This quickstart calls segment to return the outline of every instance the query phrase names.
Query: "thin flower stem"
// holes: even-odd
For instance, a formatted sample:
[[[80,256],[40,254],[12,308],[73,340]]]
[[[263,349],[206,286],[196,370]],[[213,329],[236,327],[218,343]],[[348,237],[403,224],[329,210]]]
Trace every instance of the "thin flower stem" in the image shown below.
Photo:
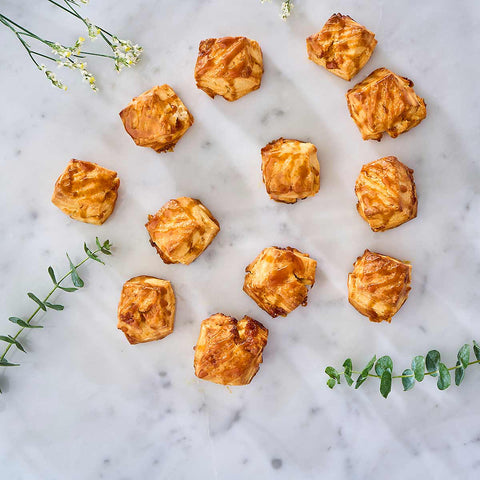
[[[70,276],[72,272],[80,267],[91,258],[88,256],[73,268],[68,271],[63,277],[58,280],[54,286],[43,300],[42,303],[48,301],[52,294],[58,289],[62,282]],[[26,321],[28,325],[42,308],[39,305],[37,308],[30,316]],[[3,353],[0,357],[0,362],[5,359],[6,356],[13,344],[9,343],[6,347]],[[14,340],[16,340],[26,327],[21,327],[13,337]],[[94,256],[102,250],[99,248],[92,252]]]

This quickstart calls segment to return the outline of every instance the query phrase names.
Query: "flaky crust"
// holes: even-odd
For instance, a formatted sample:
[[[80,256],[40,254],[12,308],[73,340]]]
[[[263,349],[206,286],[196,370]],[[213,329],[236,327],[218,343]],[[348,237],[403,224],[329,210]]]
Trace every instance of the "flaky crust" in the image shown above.
[[[127,281],[123,287],[118,308],[118,329],[122,330],[130,344],[149,342],[163,338],[173,332],[175,315],[175,297],[173,289],[169,281],[147,276],[137,276]]]
[[[104,168],[94,163],[72,159],[56,182],[51,200],[53,204],[73,219],[87,223],[99,225],[104,223],[113,212],[117,198],[117,193],[120,183],[117,172]]]
[[[262,354],[268,338],[268,330],[260,323],[247,316],[238,321],[234,318],[218,313],[208,318],[202,322],[199,337],[195,349],[194,361],[195,375],[199,378],[223,385],[248,385],[257,372],[262,361]]]
[[[320,166],[317,157],[317,149],[313,144],[290,139],[279,138],[261,149],[263,179],[267,192],[271,198],[277,201],[287,203],[294,203],[299,199],[303,199],[315,195],[320,189]]]
[[[186,197],[169,200],[155,215],[149,215],[147,224],[145,225],[150,236],[150,243],[154,246],[164,262],[168,264],[175,263],[190,264],[207,248],[220,230],[219,224],[208,209],[198,200]]]
[[[261,252],[251,264],[247,266],[243,289],[257,304],[261,308],[273,317],[285,316],[300,305],[306,306],[307,302],[308,287],[312,287],[315,281],[316,261],[310,258],[308,254],[303,253],[293,248],[268,247]]]
[[[394,138],[419,124],[426,116],[426,105],[423,99],[416,95],[413,86],[413,82],[407,78],[399,76],[385,68],[379,68],[373,72],[361,82],[347,92],[346,96],[349,110],[352,117],[360,131],[364,140],[380,140],[384,132]]]
[[[377,42],[374,34],[365,27],[354,21],[351,17],[337,13],[331,16],[324,26],[321,31],[311,36],[306,39],[308,58],[338,76],[348,81],[356,75],[368,61],[375,48]]]
[[[389,156],[374,161],[363,166],[355,186],[355,192],[358,198],[357,209],[362,218],[367,221],[374,232],[387,230],[398,226],[416,217],[417,213],[417,202],[416,189],[413,175],[414,171],[402,163],[394,156]]]
[[[408,297],[410,288],[412,265],[394,258],[365,250],[363,256],[357,258],[353,271],[349,274],[348,279],[349,302],[363,315],[367,316],[371,322],[391,321],[392,316],[396,314]]]
[[[195,68],[195,79],[198,87],[213,98],[217,95],[222,95],[227,101],[234,101],[260,87],[263,70],[263,60],[261,48],[256,41],[243,37],[224,37],[204,40],[200,42],[198,56]]]
[[[161,86],[156,86],[134,98],[119,114],[123,122],[125,129],[137,145],[144,147],[150,147],[159,153],[173,150],[177,142],[194,122],[194,118],[180,99],[169,85],[165,84]]]

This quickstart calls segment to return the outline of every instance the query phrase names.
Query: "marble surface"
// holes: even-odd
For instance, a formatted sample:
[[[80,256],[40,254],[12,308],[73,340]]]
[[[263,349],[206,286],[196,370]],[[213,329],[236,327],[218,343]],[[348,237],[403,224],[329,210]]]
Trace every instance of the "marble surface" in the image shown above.
[[[64,74],[69,92],[57,91],[37,72],[11,34],[0,28],[2,78],[0,225],[0,291],[3,334],[13,332],[7,316],[28,314],[32,307],[25,292],[47,293],[47,265],[63,270],[66,250],[80,260],[83,240],[94,241],[95,235],[112,240],[115,251],[107,266],[89,265],[84,269],[85,291],[57,296],[67,308],[42,320],[46,328],[23,336],[28,355],[18,352],[9,358],[23,365],[0,374],[4,395],[0,397],[0,477],[12,480],[159,479],[358,479],[477,478],[480,465],[480,369],[470,369],[462,387],[439,392],[431,378],[405,394],[397,382],[387,401],[379,395],[377,381],[368,382],[357,392],[343,385],[330,392],[323,371],[327,364],[340,365],[348,355],[360,367],[373,355],[391,354],[398,372],[407,367],[412,357],[437,347],[453,365],[459,345],[479,337],[480,215],[480,124],[479,77],[480,11],[477,1],[296,1],[295,12],[286,24],[278,18],[279,1],[153,1],[125,2],[93,1],[83,11],[98,23],[146,47],[142,64],[117,76],[104,61],[91,61],[101,92],[95,95],[73,75]],[[375,31],[379,47],[357,80],[383,65],[414,80],[417,93],[427,99],[428,117],[420,126],[398,138],[364,143],[348,114],[344,94],[351,85],[307,60],[304,41],[336,10],[351,16]],[[262,367],[250,386],[231,389],[201,381],[193,375],[193,349],[202,319],[218,311],[238,317],[249,314],[271,329]],[[244,267],[268,245],[294,246],[318,260],[317,282],[309,295],[309,304],[284,318],[270,319],[242,290]],[[419,197],[418,218],[390,232],[373,234],[355,210],[354,182],[362,164],[387,155],[395,155],[414,170]],[[233,103],[211,98],[195,87],[193,73],[199,41],[207,37],[241,34],[258,40],[264,52],[265,72],[261,89]],[[182,194],[202,199],[219,220],[222,230],[208,250],[191,266],[165,265],[148,243],[144,223],[165,201]],[[346,279],[353,261],[366,247],[413,262],[413,286],[409,299],[391,324],[371,324],[347,303]],[[135,146],[124,130],[117,114],[132,97],[155,85],[169,82],[195,116],[195,123],[173,152],[161,155]],[[171,279],[178,297],[175,333],[161,341],[131,347],[116,326],[116,308],[123,281],[143,273]],[[92,161],[118,171],[121,181],[119,201],[112,217],[101,227],[71,221],[49,202],[54,182],[71,157]],[[266,196],[260,173],[260,148],[279,135],[307,140],[317,144],[321,169],[320,194],[295,205],[276,204]],[[44,3],[2,1],[2,11],[45,35],[73,41],[81,28]]]

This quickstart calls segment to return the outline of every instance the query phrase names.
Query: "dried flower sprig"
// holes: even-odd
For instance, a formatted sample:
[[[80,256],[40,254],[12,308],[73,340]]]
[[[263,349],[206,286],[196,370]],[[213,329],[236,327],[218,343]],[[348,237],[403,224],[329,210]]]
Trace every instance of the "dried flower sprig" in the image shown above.
[[[280,16],[285,22],[287,19],[291,14],[294,5],[292,0],[286,0],[282,2],[280,10]],[[268,2],[272,0],[261,0],[262,3]]]
[[[49,309],[60,311],[64,309],[64,305],[51,303],[48,301],[55,291],[58,289],[68,292],[74,292],[85,285],[80,277],[77,270],[90,259],[100,263],[105,264],[98,254],[111,255],[111,251],[112,245],[109,240],[101,243],[97,236],[96,241],[97,248],[92,251],[84,242],[84,250],[87,256],[75,266],[67,253],[66,255],[69,263],[70,269],[67,273],[57,280],[57,277],[52,266],[48,267],[48,273],[54,286],[42,301],[33,292],[28,292],[27,296],[38,306],[26,320],[19,317],[9,317],[9,320],[20,327],[15,335],[0,335],[0,341],[7,343],[7,345],[0,357],[0,367],[6,367],[19,366],[19,363],[12,363],[7,360],[6,356],[11,348],[15,347],[26,354],[24,347],[17,339],[25,329],[31,329],[44,328],[40,325],[32,325],[32,321],[41,310],[45,312]],[[69,276],[74,286],[72,287],[61,285]]]
[[[400,378],[405,392],[412,389],[416,382],[421,382],[425,376],[437,377],[437,387],[441,390],[447,389],[451,384],[451,371],[454,371],[455,383],[458,387],[462,383],[468,366],[480,363],[480,345],[473,339],[473,350],[476,360],[470,362],[471,345],[467,344],[463,345],[458,352],[456,366],[448,368],[441,360],[440,353],[436,350],[429,351],[426,356],[414,356],[410,368],[405,369],[401,375],[393,375],[393,360],[388,356],[384,356],[378,359],[374,355],[362,371],[354,371],[351,358],[347,358],[343,364],[344,371],[339,372],[333,367],[329,366],[324,370],[328,377],[327,384],[330,389],[334,388],[336,384],[340,384],[340,377],[343,375],[348,386],[351,386],[354,382],[351,374],[359,374],[354,384],[357,390],[369,377],[380,378],[380,392],[385,399],[391,391],[392,379]],[[376,374],[370,373],[373,367]]]
[[[83,79],[93,91],[98,91],[95,77],[87,68],[87,62],[82,60],[87,56],[95,56],[109,58],[114,61],[114,68],[119,72],[125,67],[130,67],[138,63],[143,48],[128,40],[121,39],[95,24],[78,12],[76,8],[83,4],[87,4],[89,0],[64,0],[60,2],[53,0],[47,1],[80,20],[87,29],[90,40],[94,40],[101,37],[112,53],[103,53],[86,51],[82,49],[85,39],[81,35],[73,46],[68,46],[43,38],[22,26],[0,13],[0,22],[10,29],[16,36],[38,69],[43,71],[54,87],[66,90],[66,86],[47,66],[40,62],[39,57],[56,63],[59,67],[63,67],[79,71]],[[33,49],[27,41],[32,39],[51,49],[48,54]]]

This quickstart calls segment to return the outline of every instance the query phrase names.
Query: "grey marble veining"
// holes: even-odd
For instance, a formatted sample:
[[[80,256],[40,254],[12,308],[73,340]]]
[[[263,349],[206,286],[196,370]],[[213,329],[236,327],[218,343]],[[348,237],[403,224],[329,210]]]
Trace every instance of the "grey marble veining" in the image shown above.
[[[413,356],[438,347],[448,364],[455,364],[458,346],[478,336],[480,261],[479,75],[480,13],[477,1],[296,1],[295,12],[286,24],[278,18],[279,1],[262,5],[259,1],[145,1],[135,2],[92,1],[83,11],[98,23],[145,46],[143,63],[117,76],[104,61],[91,61],[101,92],[95,95],[73,75],[63,74],[70,91],[55,91],[30,62],[10,32],[0,28],[2,107],[0,122],[1,201],[0,230],[0,287],[3,334],[12,331],[7,316],[27,314],[32,308],[24,293],[30,290],[43,294],[48,284],[47,265],[63,270],[65,249],[79,259],[83,241],[110,237],[116,248],[106,267],[91,264],[83,272],[86,289],[73,295],[61,294],[66,311],[45,317],[45,329],[23,336],[29,355],[15,354],[22,367],[0,374],[4,395],[0,397],[0,477],[12,480],[159,479],[360,479],[477,478],[480,465],[480,418],[478,407],[480,369],[471,367],[462,387],[439,392],[431,378],[405,394],[396,383],[387,402],[378,394],[375,380],[354,391],[342,386],[329,391],[323,370],[327,364],[340,365],[348,355],[359,367],[373,355],[391,354],[399,371],[407,367]],[[198,380],[193,374],[193,350],[201,320],[218,311],[238,317],[250,314],[271,330],[263,364],[250,386],[226,388]],[[382,65],[414,80],[417,93],[427,101],[428,117],[421,125],[396,139],[364,143],[348,114],[344,94],[353,83]],[[317,282],[309,295],[309,304],[284,318],[270,319],[242,290],[244,267],[268,245],[294,246],[318,260]],[[210,98],[194,86],[193,71],[200,39],[238,33],[258,40],[264,52],[265,71],[261,89],[233,103]],[[353,186],[362,164],[392,154],[414,169],[419,198],[419,217],[392,231],[374,234],[356,212]],[[164,265],[148,243],[143,223],[166,201],[182,194],[202,199],[218,219],[223,229],[206,252],[190,266]],[[346,280],[353,261],[366,247],[413,262],[413,288],[408,300],[390,324],[371,324],[347,303]],[[117,114],[131,98],[154,85],[170,83],[194,115],[195,123],[172,153],[162,155],[135,146],[124,130]],[[143,273],[171,279],[178,298],[175,332],[162,341],[130,347],[116,327],[116,308],[123,281]],[[49,203],[54,181],[72,157],[96,162],[118,171],[121,182],[119,201],[112,217],[101,228],[72,221]],[[260,147],[280,136],[309,140],[318,146],[322,184],[318,195],[295,205],[276,204],[266,196],[260,173]],[[379,43],[368,65],[350,84],[306,60],[305,41],[335,11],[348,14],[374,31]],[[73,42],[81,27],[42,3],[6,1],[1,10],[45,35]]]

